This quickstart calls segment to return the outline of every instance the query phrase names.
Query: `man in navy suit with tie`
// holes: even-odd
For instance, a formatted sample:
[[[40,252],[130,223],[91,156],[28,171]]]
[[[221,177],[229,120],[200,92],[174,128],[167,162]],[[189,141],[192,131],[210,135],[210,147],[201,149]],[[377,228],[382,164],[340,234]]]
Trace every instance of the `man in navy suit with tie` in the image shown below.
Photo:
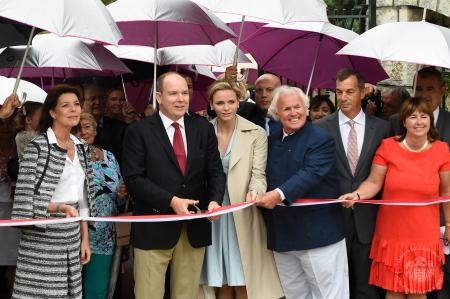
[[[309,100],[299,88],[282,86],[275,91],[269,111],[275,118],[280,120],[283,128],[269,137],[267,168],[268,192],[257,201],[262,210],[267,229],[268,249],[273,250],[278,271],[286,299],[328,298],[348,298],[349,294],[347,257],[342,214],[340,204],[327,204],[308,206],[290,206],[297,198],[336,198],[339,194],[339,183],[334,171],[335,167],[335,146],[333,138],[323,129],[306,121]]]
[[[213,210],[219,207],[223,197],[225,185],[225,179],[218,150],[217,141],[212,125],[205,121],[185,114],[189,104],[189,93],[186,80],[176,72],[170,72],[160,76],[156,82],[157,98],[160,109],[157,113],[133,124],[127,130],[124,141],[123,162],[123,171],[127,188],[134,199],[134,215],[188,214],[190,206],[195,205],[202,210]],[[132,223],[131,242],[134,248],[134,262],[135,294],[136,298],[163,298],[166,272],[169,262],[171,266],[170,292],[173,298],[197,298],[198,289],[205,248],[211,244],[211,224],[206,218],[196,220],[147,223]]]

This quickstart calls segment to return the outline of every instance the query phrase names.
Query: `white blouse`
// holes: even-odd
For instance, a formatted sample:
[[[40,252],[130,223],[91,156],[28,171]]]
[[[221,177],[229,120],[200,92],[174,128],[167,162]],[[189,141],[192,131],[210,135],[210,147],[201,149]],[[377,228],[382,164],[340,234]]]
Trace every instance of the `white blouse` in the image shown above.
[[[51,201],[55,203],[73,204],[78,203],[79,207],[79,213],[81,217],[89,217],[89,208],[87,198],[87,191],[85,181],[85,174],[80,162],[76,149],[75,152],[73,161],[66,155],[65,165],[62,174],[53,194]],[[53,131],[50,127],[47,131],[48,139],[50,144],[57,144],[57,140]],[[71,134],[70,137],[75,145],[82,143],[76,137]]]

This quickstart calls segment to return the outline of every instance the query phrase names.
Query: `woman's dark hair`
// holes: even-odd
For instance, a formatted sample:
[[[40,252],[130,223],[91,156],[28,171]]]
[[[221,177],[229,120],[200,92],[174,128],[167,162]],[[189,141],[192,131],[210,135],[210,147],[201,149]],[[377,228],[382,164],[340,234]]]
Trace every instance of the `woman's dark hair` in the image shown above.
[[[39,130],[41,133],[45,132],[48,128],[52,126],[53,122],[53,119],[50,114],[50,110],[54,110],[57,105],[59,99],[62,94],[72,93],[76,95],[79,100],[80,98],[79,91],[75,88],[65,84],[61,84],[54,87],[48,91],[47,96],[42,107],[42,112],[41,119],[39,125]]]
[[[429,102],[420,98],[414,97],[404,101],[402,105],[399,113],[398,134],[399,136],[395,139],[399,142],[403,141],[406,137],[407,131],[406,127],[404,125],[406,119],[416,111],[427,114],[430,118],[430,128],[427,134],[427,138],[429,142],[434,142],[438,137],[438,133],[435,127],[434,123],[434,119],[433,110]]]
[[[330,99],[329,96],[325,95],[317,95],[311,99],[310,104],[309,110],[311,110],[317,108],[324,102],[328,104],[331,113],[333,113],[337,110],[336,109],[334,105]]]
[[[26,125],[26,117],[32,117],[43,105],[42,103],[36,102],[26,101],[22,106],[19,110],[19,111],[16,117],[16,121],[17,129],[20,130],[24,130]]]

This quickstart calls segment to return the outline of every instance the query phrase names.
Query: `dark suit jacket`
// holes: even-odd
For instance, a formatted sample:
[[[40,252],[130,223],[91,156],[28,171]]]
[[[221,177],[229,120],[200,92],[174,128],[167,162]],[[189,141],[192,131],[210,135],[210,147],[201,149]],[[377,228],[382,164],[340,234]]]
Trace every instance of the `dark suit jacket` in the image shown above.
[[[436,124],[436,128],[438,132],[439,136],[439,140],[446,142],[450,145],[450,112],[443,109],[440,109],[438,119]],[[391,136],[397,135],[397,131],[399,126],[399,114],[395,114],[390,117],[391,130]]]
[[[389,123],[383,120],[370,115],[366,113],[366,121],[363,145],[356,170],[355,176],[352,175],[340,133],[338,111],[316,122],[316,124],[327,130],[333,137],[336,143],[337,165],[337,173],[339,177],[340,185],[340,194],[352,192],[357,189],[362,182],[369,176],[373,157],[381,142],[385,138],[389,137]],[[356,204],[353,210],[342,208],[346,227],[346,231],[350,231],[354,226],[359,241],[364,244],[371,243],[375,225],[377,210],[377,206],[373,205]]]
[[[125,131],[127,127],[126,123],[119,120],[104,116],[97,124],[97,133],[94,142],[95,145],[103,149],[105,149],[113,153],[114,156],[121,166],[122,160],[122,148]]]
[[[269,138],[267,171],[268,190],[281,189],[286,197],[286,202],[290,203],[299,198],[336,198],[338,194],[338,179],[334,175],[335,159],[335,148],[333,139],[326,131],[308,122],[302,129],[282,140],[282,132],[272,134]],[[280,252],[317,248],[338,242],[344,238],[343,222],[340,205],[334,204],[304,207],[288,207],[278,206],[271,210],[262,209],[263,214],[266,224],[268,240],[268,249]]]
[[[239,109],[237,113],[241,116],[266,130],[265,124],[266,120],[266,112],[258,108],[256,104],[249,102],[240,102]],[[270,119],[269,123],[270,133],[271,134],[276,132],[281,131],[282,127],[280,122]]]
[[[123,162],[123,173],[128,190],[134,199],[134,215],[165,214],[173,214],[170,203],[173,196],[201,201],[198,206],[202,210],[206,210],[210,201],[222,202],[225,185],[225,179],[218,149],[217,140],[212,125],[203,120],[186,115],[184,118],[187,143],[187,167],[185,177],[181,172],[171,144],[159,114],[155,114],[131,125],[127,129],[124,141]],[[131,243],[134,247],[142,249],[168,249],[174,247],[179,238],[183,222],[175,222],[151,223],[132,223]],[[211,245],[211,223],[205,219],[187,221],[187,231],[190,244],[196,248]]]

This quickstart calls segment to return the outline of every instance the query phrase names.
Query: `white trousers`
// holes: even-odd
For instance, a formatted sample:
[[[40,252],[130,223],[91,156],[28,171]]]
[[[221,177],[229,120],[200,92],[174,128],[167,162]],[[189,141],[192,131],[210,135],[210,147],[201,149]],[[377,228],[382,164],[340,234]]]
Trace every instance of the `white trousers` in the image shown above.
[[[307,250],[284,252],[282,253],[274,252],[275,261],[286,299],[349,299],[349,290],[348,267],[345,238],[336,243],[323,247]]]

